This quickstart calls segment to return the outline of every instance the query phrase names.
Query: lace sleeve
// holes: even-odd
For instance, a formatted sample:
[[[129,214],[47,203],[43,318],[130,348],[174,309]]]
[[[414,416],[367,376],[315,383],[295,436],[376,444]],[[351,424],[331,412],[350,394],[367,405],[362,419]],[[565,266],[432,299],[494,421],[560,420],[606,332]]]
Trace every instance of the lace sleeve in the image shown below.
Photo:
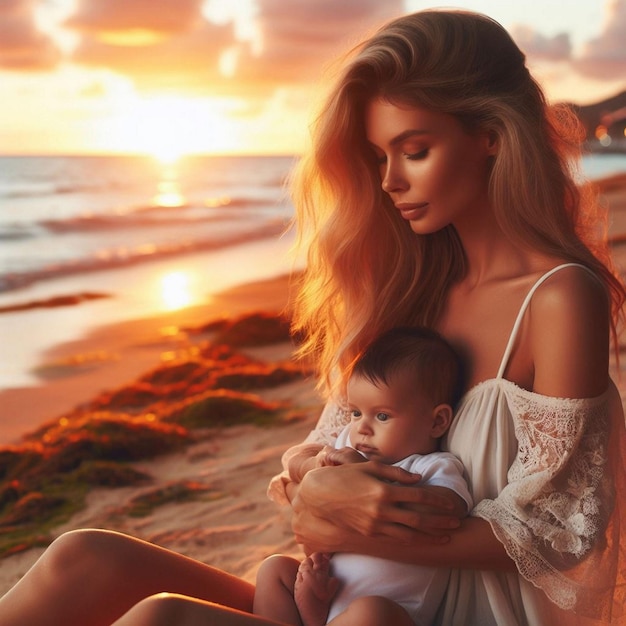
[[[350,418],[347,408],[341,407],[337,402],[329,401],[325,406],[314,430],[309,433],[304,443],[317,443],[325,445],[333,445],[340,432],[342,431],[344,426],[349,422]]]
[[[349,421],[349,415],[348,411],[335,402],[329,401],[324,408],[314,430],[309,433],[304,442],[290,448],[283,454],[282,461],[283,471],[271,479],[268,487],[267,494],[270,499],[279,504],[287,504],[286,485],[290,480],[287,469],[290,458],[304,447],[314,445],[332,445],[343,428]]]
[[[544,591],[551,600],[560,607],[589,615],[610,612],[611,596],[615,588],[615,574],[619,557],[619,528],[624,524],[619,522],[619,503],[615,488],[624,489],[624,468],[620,450],[624,445],[624,419],[621,403],[613,385],[599,399],[571,400],[551,398],[521,390],[509,398],[518,442],[518,453],[508,472],[508,483],[495,500],[482,500],[471,513],[488,521],[522,576]]]

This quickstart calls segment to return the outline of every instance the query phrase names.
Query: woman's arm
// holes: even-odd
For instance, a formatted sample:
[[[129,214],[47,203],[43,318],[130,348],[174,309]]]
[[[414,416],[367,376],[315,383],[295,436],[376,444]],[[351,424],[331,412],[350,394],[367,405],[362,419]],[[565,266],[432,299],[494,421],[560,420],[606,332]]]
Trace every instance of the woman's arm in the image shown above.
[[[292,526],[298,542],[302,544],[307,553],[315,551],[352,552],[432,566],[513,570],[514,566],[501,544],[494,536],[488,523],[475,518],[467,518],[461,521],[457,515],[419,512],[408,508],[412,505],[438,507],[443,511],[454,511],[454,506],[449,499],[436,491],[413,486],[393,485],[382,480],[401,479],[406,484],[417,481],[415,476],[393,467],[370,462],[369,463],[319,469],[309,472],[297,490],[292,492],[293,519]],[[431,528],[433,535],[423,532],[424,527]]]
[[[529,312],[529,340],[534,368],[533,391],[543,395],[564,398],[591,398],[601,395],[608,387],[609,341],[609,325],[610,313],[608,296],[602,284],[591,274],[581,268],[572,267],[556,273],[537,290],[532,299]]]
[[[514,566],[502,544],[494,535],[490,523],[482,519],[470,518],[462,521],[445,511],[452,511],[447,504],[434,499],[436,494],[424,489],[403,486],[415,481],[395,469],[368,462],[359,466],[344,466],[340,468],[320,468],[309,473],[299,486],[290,486],[289,494],[294,510],[293,527],[297,537],[307,550],[351,551],[418,563],[464,568],[513,570]],[[593,276],[578,268],[558,272],[534,296],[523,338],[525,351],[531,358],[534,376],[533,391],[546,396],[579,398],[600,396],[608,387],[608,301],[603,287]],[[439,515],[411,509],[422,506],[441,507]],[[392,486],[383,481],[401,482]]]

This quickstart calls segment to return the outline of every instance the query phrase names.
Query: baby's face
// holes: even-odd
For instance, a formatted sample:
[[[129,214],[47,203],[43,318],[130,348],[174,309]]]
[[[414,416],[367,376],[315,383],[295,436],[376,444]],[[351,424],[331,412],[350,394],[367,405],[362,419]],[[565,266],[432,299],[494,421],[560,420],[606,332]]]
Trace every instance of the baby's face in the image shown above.
[[[351,414],[350,439],[352,445],[370,459],[390,464],[398,461],[412,454],[428,454],[437,450],[437,439],[432,436],[434,409],[433,403],[417,389],[414,378],[408,375],[399,374],[387,385],[380,383],[374,384],[365,378],[354,374],[348,384],[347,390],[349,410]]]

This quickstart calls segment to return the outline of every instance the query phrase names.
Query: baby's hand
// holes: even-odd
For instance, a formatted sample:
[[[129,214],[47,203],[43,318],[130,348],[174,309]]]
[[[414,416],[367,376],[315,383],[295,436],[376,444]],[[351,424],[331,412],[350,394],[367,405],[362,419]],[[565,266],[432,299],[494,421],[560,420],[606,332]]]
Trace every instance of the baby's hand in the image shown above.
[[[333,466],[348,464],[366,462],[368,458],[366,458],[356,450],[350,447],[343,447],[345,448],[337,449],[329,448],[325,456],[325,465],[335,465]]]
[[[334,452],[334,448],[330,446],[324,446],[317,454],[314,459],[315,461],[315,467],[323,467],[335,465],[336,464],[329,460],[329,455]]]

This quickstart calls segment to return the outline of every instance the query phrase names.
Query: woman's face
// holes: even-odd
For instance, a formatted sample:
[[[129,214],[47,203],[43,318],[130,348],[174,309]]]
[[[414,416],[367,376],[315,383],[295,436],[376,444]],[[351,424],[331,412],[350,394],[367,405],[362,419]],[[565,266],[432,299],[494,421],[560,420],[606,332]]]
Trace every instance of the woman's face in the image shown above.
[[[403,218],[409,222],[413,231],[420,234],[434,233],[450,224],[457,224],[464,220],[475,220],[481,212],[488,209],[488,185],[489,157],[496,152],[495,144],[486,133],[469,134],[455,116],[426,109],[395,105],[379,98],[370,102],[366,108],[365,120],[367,139],[375,152],[379,162],[383,190],[389,195]]]

